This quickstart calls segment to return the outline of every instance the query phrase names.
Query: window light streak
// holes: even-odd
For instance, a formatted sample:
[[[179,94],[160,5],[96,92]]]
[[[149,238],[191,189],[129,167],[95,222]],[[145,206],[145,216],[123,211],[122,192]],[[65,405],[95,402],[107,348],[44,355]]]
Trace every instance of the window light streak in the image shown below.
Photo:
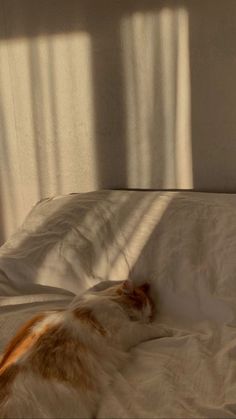
[[[190,74],[189,41],[188,16],[185,9],[180,9],[177,16],[178,28],[178,45],[177,49],[178,53],[177,68],[177,89],[176,112],[176,182],[176,188],[193,188],[192,156],[191,135],[191,109],[190,86]]]
[[[164,7],[160,11],[144,12],[136,12],[123,18],[121,22],[121,34],[126,97],[127,145],[128,180],[127,181],[129,187],[164,188],[191,188],[193,184],[192,168],[191,129],[190,78],[189,63],[189,40],[188,17],[187,11],[183,8],[170,8]],[[154,181],[150,174],[154,172]]]

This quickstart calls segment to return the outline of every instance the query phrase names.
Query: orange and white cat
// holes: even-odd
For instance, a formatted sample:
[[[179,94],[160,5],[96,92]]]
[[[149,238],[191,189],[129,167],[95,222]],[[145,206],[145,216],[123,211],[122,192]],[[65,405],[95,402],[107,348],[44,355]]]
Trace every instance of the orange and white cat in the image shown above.
[[[148,284],[136,287],[128,280],[98,291],[91,289],[81,296],[75,298],[67,309],[45,312],[37,315],[24,325],[7,347],[0,362],[0,418],[93,418],[96,414],[99,403],[106,387],[110,383],[116,372],[128,358],[128,350],[133,346],[141,342],[152,338],[166,336],[167,332],[150,324],[154,311],[154,305],[148,294]]]

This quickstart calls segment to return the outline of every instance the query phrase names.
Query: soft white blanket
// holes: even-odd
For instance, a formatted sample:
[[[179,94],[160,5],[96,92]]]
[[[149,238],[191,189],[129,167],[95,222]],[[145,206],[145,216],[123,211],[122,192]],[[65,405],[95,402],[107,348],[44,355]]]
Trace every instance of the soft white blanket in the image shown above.
[[[171,192],[100,191],[84,194],[76,194],[44,200],[34,207],[22,227],[0,250],[0,350],[21,323],[35,313],[45,308],[64,306],[77,294],[103,280],[121,280],[130,277],[137,282],[149,279],[152,285],[152,293],[159,306],[158,321],[173,329],[175,336],[149,341],[132,350],[132,361],[117,375],[102,402],[99,413],[99,418],[214,417],[236,417],[236,195]]]

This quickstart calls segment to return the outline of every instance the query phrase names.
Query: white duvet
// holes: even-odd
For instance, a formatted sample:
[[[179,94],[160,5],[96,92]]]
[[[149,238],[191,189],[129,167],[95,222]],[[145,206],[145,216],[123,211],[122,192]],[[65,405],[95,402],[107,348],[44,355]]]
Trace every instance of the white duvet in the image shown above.
[[[172,337],[153,340],[142,344],[133,349],[131,361],[116,377],[101,403],[99,418],[145,418],[236,417],[236,195],[198,193],[115,191],[102,191],[83,194],[76,194],[43,200],[34,207],[22,227],[0,250],[0,351],[19,325],[34,313],[49,307],[60,307],[65,305],[77,294],[103,280],[122,280],[130,277],[137,282],[150,279],[153,295],[159,307],[158,321],[172,328],[174,333]]]

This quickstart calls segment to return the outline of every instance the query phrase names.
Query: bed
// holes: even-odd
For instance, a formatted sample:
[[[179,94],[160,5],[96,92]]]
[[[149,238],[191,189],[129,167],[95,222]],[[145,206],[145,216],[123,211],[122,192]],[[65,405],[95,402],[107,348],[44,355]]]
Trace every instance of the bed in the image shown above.
[[[129,277],[138,284],[149,279],[152,295],[158,306],[157,322],[172,329],[173,336],[145,342],[132,349],[130,363],[114,377],[114,381],[101,402],[98,418],[157,418],[236,417],[236,195],[189,192],[173,192],[100,190],[95,192],[52,197],[42,200],[31,210],[22,226],[0,249],[0,352],[20,324],[37,312],[50,308],[66,306],[75,295],[105,280],[123,280]]]

